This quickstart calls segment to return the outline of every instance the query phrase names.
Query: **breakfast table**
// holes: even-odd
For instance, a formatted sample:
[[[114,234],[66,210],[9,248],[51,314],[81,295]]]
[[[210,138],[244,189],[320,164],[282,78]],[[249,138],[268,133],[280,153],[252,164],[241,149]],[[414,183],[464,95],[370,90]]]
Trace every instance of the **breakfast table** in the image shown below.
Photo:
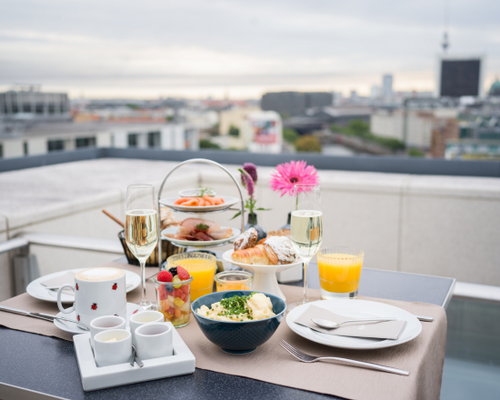
[[[196,357],[196,370],[194,374],[168,378],[88,392],[83,390],[71,334],[59,331],[52,323],[0,312],[0,398],[4,400],[13,399],[121,399],[247,399],[304,399],[385,398],[389,399],[418,398],[439,398],[446,341],[446,308],[453,293],[454,279],[365,268],[362,273],[359,291],[360,298],[379,301],[399,306],[415,314],[433,316],[434,322],[422,322],[422,334],[412,341],[392,348],[389,359],[384,349],[358,353],[354,350],[336,349],[309,342],[292,332],[287,326],[284,318],[274,336],[252,354],[235,356],[223,353],[202,335],[193,317],[187,327],[177,330]],[[407,366],[410,371],[410,377],[400,376],[328,362],[311,364],[303,364],[294,359],[279,346],[279,338],[284,338],[303,350],[318,355],[334,354],[355,359],[360,357],[372,362],[390,365],[390,361],[402,363],[393,367]],[[57,314],[57,305],[36,299],[25,293],[0,303],[26,310]],[[319,299],[319,280],[317,266],[311,263],[308,274],[311,300]],[[280,286],[290,300],[300,299],[302,282]],[[128,302],[137,302],[141,296],[138,288],[128,294]],[[125,258],[116,261],[126,269],[138,272],[140,268],[126,264]],[[148,298],[154,300],[154,289],[150,280],[148,286]],[[147,273],[152,276],[157,270],[148,267]]]

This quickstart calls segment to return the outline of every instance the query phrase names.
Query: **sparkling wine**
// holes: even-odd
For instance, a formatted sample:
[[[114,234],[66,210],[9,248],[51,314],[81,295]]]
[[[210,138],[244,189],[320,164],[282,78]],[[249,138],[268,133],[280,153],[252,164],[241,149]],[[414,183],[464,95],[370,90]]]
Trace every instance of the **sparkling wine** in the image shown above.
[[[314,210],[300,210],[296,211],[293,211],[291,217],[291,240],[294,246],[300,255],[305,258],[311,258],[315,255],[322,243],[322,212]]]
[[[139,261],[147,259],[155,248],[158,240],[158,223],[156,210],[150,209],[145,209],[143,210],[130,210],[126,212],[125,236],[127,245],[130,250]]]

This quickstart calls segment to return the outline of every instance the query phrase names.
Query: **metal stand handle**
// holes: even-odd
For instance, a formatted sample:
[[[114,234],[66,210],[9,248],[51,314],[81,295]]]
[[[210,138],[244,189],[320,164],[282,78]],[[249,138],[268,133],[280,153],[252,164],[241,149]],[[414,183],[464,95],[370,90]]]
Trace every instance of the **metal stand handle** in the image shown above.
[[[244,203],[243,192],[236,178],[224,167],[220,164],[214,161],[206,159],[200,158],[193,159],[187,160],[179,164],[175,167],[167,174],[162,183],[158,192],[158,227],[161,228],[161,222],[160,201],[161,195],[165,184],[168,179],[172,173],[181,167],[185,165],[196,163],[207,164],[215,166],[221,169],[227,173],[231,178],[238,189],[240,197],[241,205],[241,232],[244,233],[244,227],[245,223],[244,218]],[[162,242],[161,231],[159,235],[158,252],[158,256],[159,270],[161,270],[162,260]]]

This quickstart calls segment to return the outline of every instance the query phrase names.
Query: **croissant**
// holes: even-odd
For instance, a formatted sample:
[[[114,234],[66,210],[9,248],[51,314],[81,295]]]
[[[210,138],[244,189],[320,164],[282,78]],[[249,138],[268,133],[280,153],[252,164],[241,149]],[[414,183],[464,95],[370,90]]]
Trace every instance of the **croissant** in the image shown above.
[[[243,250],[237,250],[233,252],[232,257],[233,261],[246,264],[273,265],[267,254],[267,253],[262,245],[258,245],[254,247]]]

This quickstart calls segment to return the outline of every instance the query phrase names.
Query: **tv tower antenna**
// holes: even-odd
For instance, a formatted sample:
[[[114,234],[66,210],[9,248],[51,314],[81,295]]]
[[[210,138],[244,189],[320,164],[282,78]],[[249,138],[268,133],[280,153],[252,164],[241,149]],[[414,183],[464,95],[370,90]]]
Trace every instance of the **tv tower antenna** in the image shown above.
[[[444,27],[443,39],[442,44],[443,52],[445,55],[449,46],[448,30],[449,16],[449,0],[445,0]]]

